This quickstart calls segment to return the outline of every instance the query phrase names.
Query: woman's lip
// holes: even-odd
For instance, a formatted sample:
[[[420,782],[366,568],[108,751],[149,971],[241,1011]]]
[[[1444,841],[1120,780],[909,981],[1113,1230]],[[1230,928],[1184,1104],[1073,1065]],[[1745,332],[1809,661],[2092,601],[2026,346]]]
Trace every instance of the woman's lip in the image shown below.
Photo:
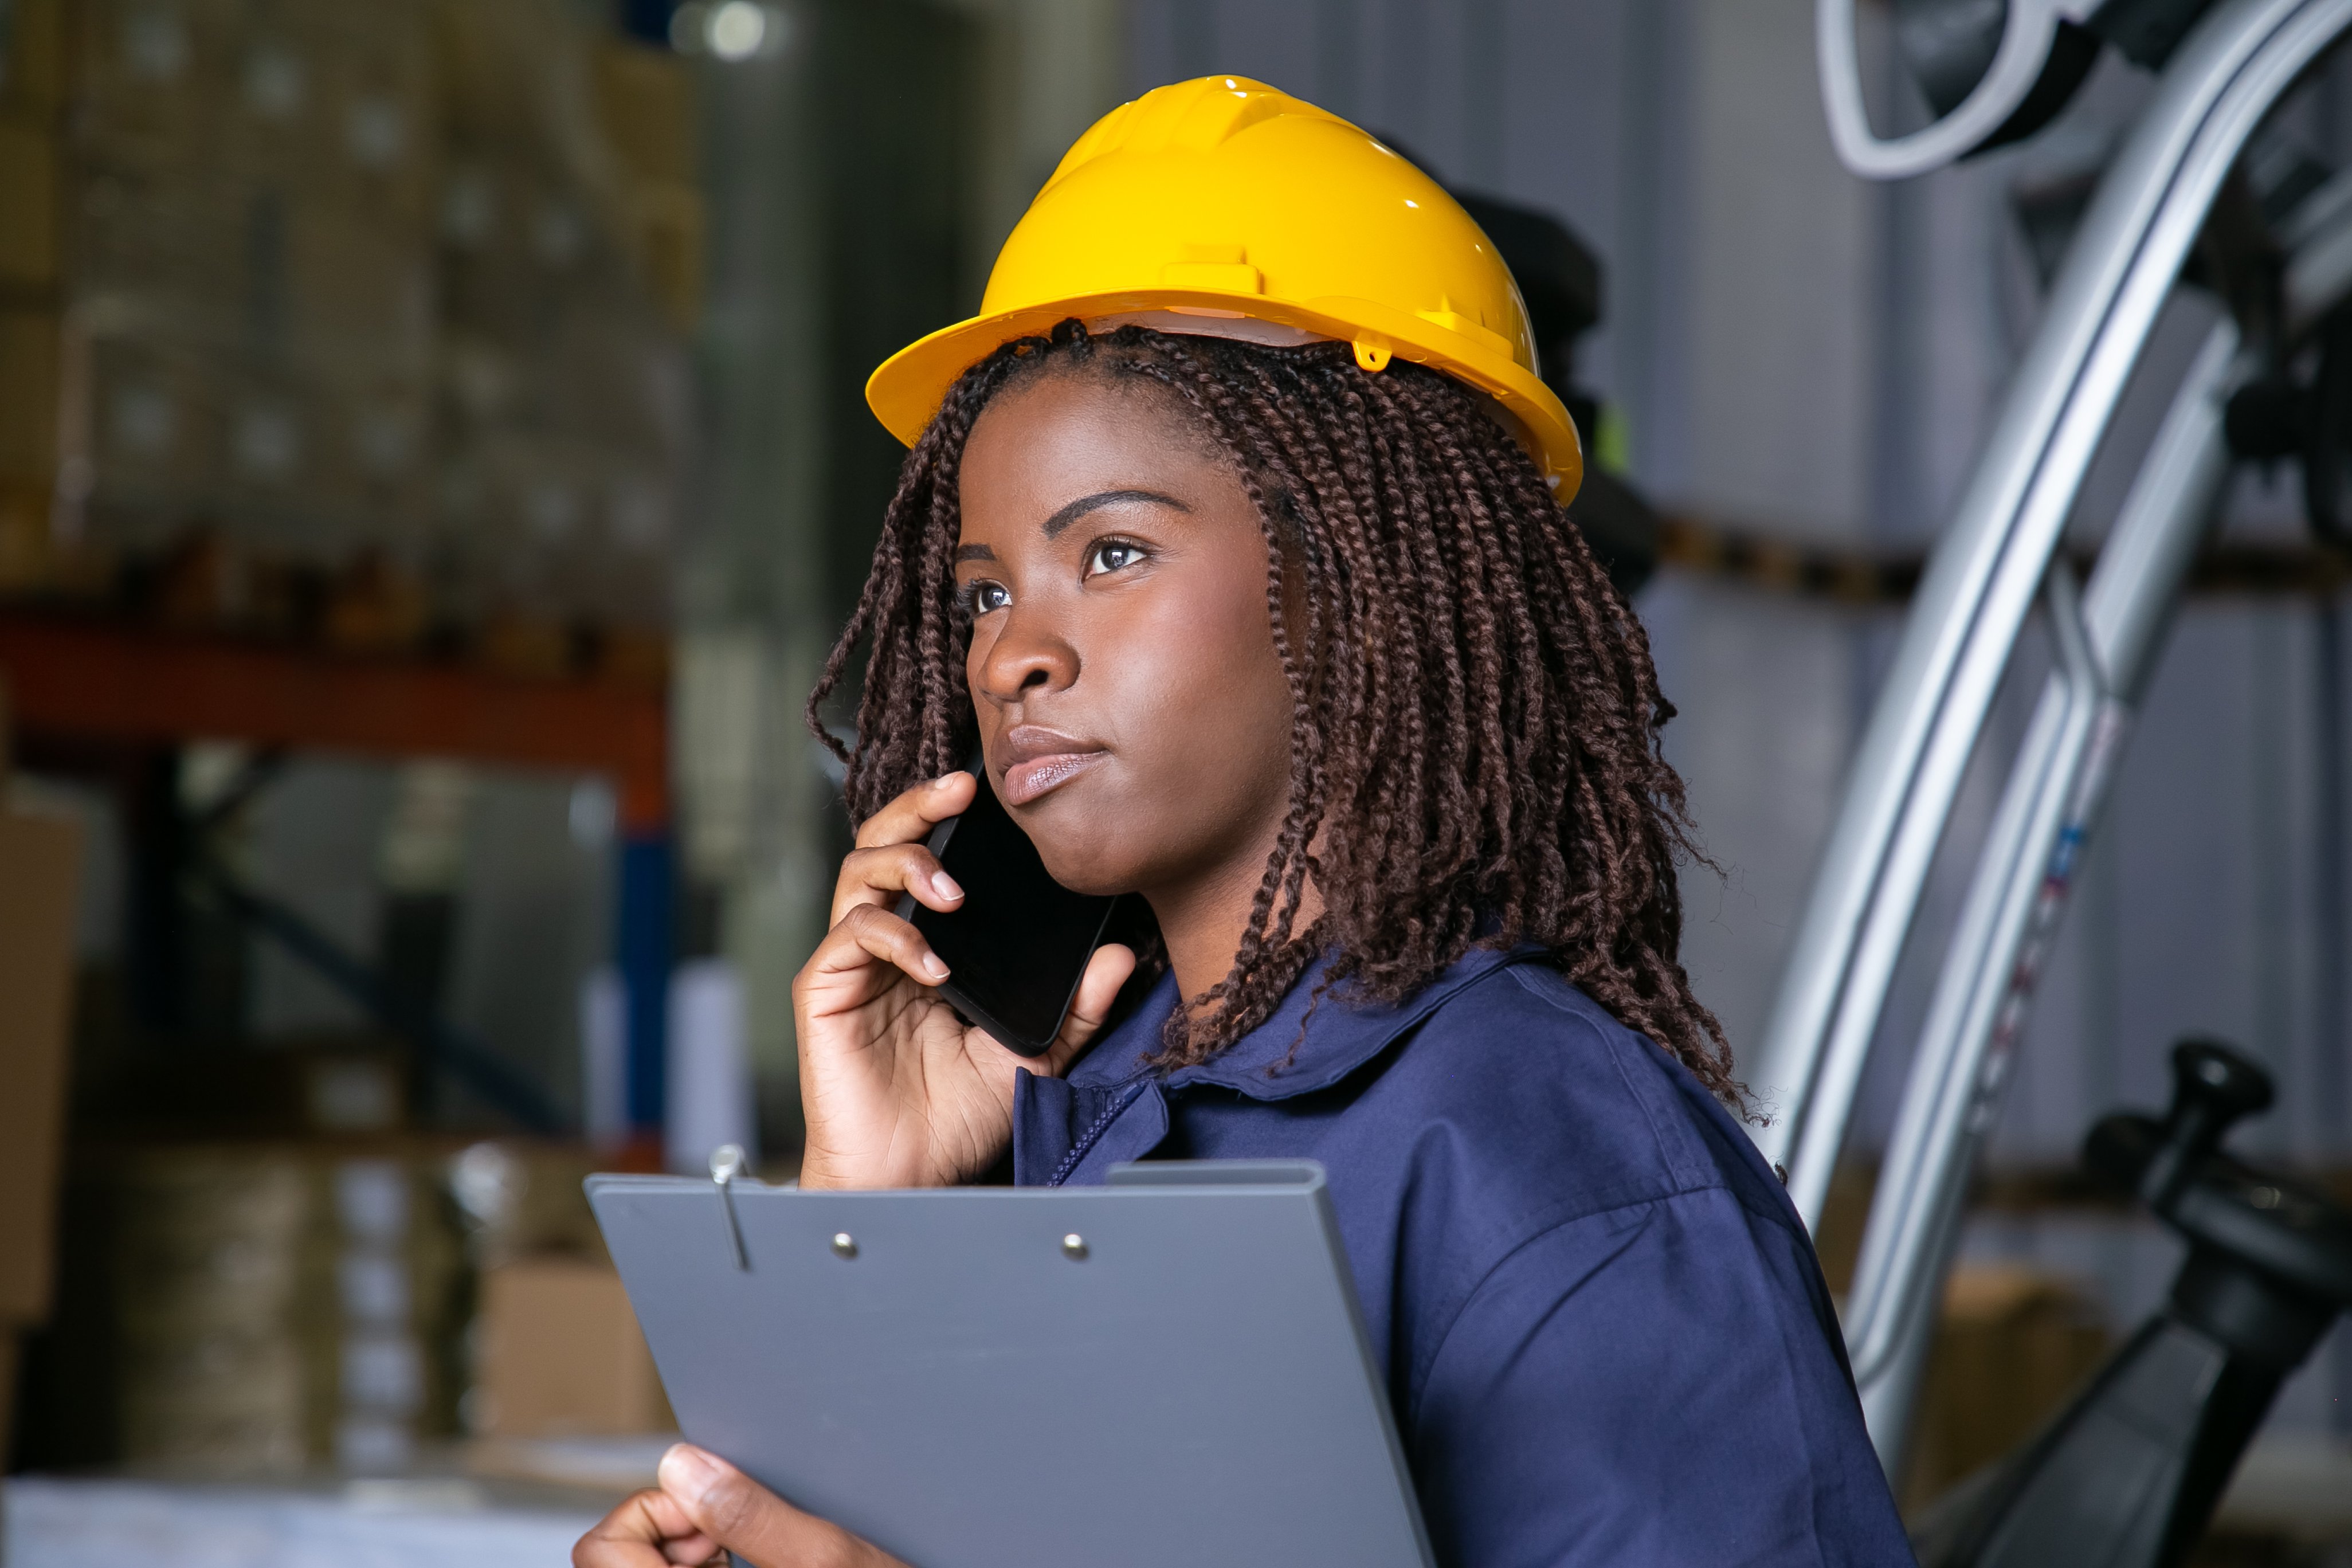
[[[1080,773],[1106,754],[1100,751],[1054,752],[1010,763],[1003,774],[1003,795],[1007,805],[1018,806],[1034,801]]]

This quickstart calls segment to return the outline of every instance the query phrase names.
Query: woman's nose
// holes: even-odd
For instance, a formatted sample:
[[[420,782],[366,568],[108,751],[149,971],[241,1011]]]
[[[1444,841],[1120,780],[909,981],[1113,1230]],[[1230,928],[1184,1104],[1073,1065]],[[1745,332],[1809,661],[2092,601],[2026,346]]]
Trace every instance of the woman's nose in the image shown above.
[[[1015,607],[1003,613],[1003,622],[979,665],[979,694],[1002,706],[1015,703],[1034,694],[1065,689],[1076,679],[1079,663],[1075,651],[1066,640]]]

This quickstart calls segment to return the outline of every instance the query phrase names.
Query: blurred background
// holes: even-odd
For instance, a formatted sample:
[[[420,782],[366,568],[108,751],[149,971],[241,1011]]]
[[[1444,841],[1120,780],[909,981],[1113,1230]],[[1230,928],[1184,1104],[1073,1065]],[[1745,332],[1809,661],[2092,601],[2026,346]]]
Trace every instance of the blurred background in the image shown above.
[[[577,1187],[591,1168],[699,1170],[724,1142],[789,1178],[801,1135],[788,984],[816,936],[846,827],[800,706],[857,590],[902,451],[864,409],[863,378],[890,351],[973,310],[996,247],[1078,132],[1146,88],[1214,69],[1262,78],[1387,136],[1459,193],[1507,254],[1601,473],[1575,513],[1651,628],[1707,865],[1686,868],[1686,961],[1738,1051],[1755,1041],[1906,598],[2033,328],[2074,216],[2153,80],[2111,55],[2051,133],[1906,185],[1866,185],[1838,166],[1823,127],[1808,0],[0,0],[0,677],[8,757],[0,839],[0,1342],[11,1563],[89,1552],[99,1513],[154,1538],[308,1508],[399,1518],[434,1561],[541,1551],[652,1465],[668,1415]],[[2176,627],[2042,993],[1954,1280],[1906,1501],[1925,1500],[2021,1436],[2162,1294],[2176,1245],[2070,1174],[2095,1115],[2166,1100],[2165,1047],[2201,1030],[2262,1057],[2283,1089],[2248,1145],[2345,1189],[2351,1169],[2343,560],[2305,543],[2292,469],[2244,478]],[[2011,674],[1903,971],[1822,1249],[1839,1288],[1949,918],[2048,657],[2035,643]],[[2240,1498],[2224,1520],[2243,1562],[2350,1532],[2352,1349],[2339,1331],[2274,1413],[2275,1451],[2335,1480],[2336,1513]],[[2179,289],[2070,528],[2094,552],[2181,369],[2221,307]],[[2352,157],[2352,75],[2330,66],[2280,111],[2262,154],[2329,169]],[[231,1496],[189,1478],[262,1475],[287,1489]],[[1864,33],[1900,107],[1880,10]]]

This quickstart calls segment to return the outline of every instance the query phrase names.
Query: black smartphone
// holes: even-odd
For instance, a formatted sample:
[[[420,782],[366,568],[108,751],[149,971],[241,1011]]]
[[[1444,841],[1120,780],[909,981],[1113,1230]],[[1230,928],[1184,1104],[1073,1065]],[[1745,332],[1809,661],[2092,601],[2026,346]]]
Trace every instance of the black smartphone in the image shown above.
[[[966,896],[957,910],[941,913],[903,895],[897,912],[914,925],[951,971],[940,990],[961,1013],[1014,1052],[1033,1058],[1045,1053],[1056,1037],[1088,962],[1103,936],[1118,898],[1076,894],[1054,880],[1027,835],[1008,815],[981,764],[973,764],[978,784],[973,804],[963,815],[938,825],[927,844]]]

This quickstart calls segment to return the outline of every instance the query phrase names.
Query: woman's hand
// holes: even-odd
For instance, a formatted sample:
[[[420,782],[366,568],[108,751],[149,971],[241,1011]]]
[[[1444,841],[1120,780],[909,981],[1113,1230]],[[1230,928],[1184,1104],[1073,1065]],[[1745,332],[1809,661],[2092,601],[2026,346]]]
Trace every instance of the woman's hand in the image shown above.
[[[713,1563],[727,1552],[759,1568],[908,1568],[902,1562],[849,1532],[794,1508],[721,1459],[688,1444],[673,1445],[659,1463],[659,1487],[632,1495],[576,1543],[572,1554],[573,1568],[658,1568]]]
[[[962,1021],[934,988],[948,976],[946,966],[912,926],[892,911],[902,892],[941,912],[957,909],[964,897],[924,845],[934,826],[969,806],[980,781],[960,771],[905,792],[864,824],[836,882],[832,929],[796,978],[793,988],[807,1140],[801,1181],[804,1188],[938,1187],[972,1179],[996,1162],[1009,1142],[1015,1070],[1057,1075],[1097,1033],[1136,962],[1129,948],[1108,944],[1094,954],[1054,1046],[1042,1058],[1024,1058]]]

